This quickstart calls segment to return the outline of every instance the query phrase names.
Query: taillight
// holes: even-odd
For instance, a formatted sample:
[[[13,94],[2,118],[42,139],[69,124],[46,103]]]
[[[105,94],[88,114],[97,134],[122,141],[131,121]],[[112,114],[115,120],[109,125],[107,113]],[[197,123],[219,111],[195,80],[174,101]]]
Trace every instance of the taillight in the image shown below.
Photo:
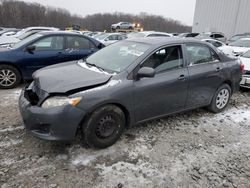
[[[244,64],[241,63],[240,65],[240,69],[243,74],[244,71]]]

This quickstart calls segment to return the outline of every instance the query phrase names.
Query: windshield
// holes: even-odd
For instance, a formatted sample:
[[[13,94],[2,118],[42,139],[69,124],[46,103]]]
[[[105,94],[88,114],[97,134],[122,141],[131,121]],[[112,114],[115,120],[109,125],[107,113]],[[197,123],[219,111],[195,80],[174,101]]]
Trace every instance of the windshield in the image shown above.
[[[24,33],[18,36],[17,39],[18,37],[21,41],[22,40],[28,37],[28,36],[32,36],[30,35],[37,33],[34,31],[30,31],[25,33]],[[37,30],[37,32],[38,32],[38,31]]]
[[[228,44],[231,46],[242,47],[250,47],[250,39],[248,40],[238,40],[234,42]]]
[[[20,47],[27,43],[31,42],[32,41],[37,38],[41,37],[42,35],[37,33],[37,34],[32,35],[28,37],[13,45],[13,46],[11,47],[15,49]]]
[[[99,51],[95,53],[86,59],[86,63],[94,65],[101,68],[106,71],[111,72],[117,72],[117,73],[121,72],[127,68],[130,65],[138,58],[146,52],[150,47],[150,45],[142,43],[138,43],[127,41],[121,41],[106,47]]]
[[[250,50],[248,51],[242,55],[242,57],[249,58],[250,58]]]

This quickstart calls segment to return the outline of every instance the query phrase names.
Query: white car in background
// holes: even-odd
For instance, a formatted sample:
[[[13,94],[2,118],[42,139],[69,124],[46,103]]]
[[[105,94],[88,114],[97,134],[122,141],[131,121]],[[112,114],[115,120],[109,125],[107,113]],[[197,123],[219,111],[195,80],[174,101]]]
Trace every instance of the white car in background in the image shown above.
[[[232,48],[233,52],[233,55],[238,56],[242,55],[243,54],[249,50],[250,50],[250,38],[244,38],[240,39],[231,43],[230,42],[226,48],[228,48],[228,47]],[[223,47],[222,46],[222,50],[226,49]]]
[[[227,40],[223,33],[217,32],[203,32],[196,36],[196,38],[202,39],[209,38],[218,40],[223,42],[227,42],[225,41]]]
[[[106,46],[107,46],[116,42],[122,40],[126,39],[128,37],[124,34],[118,33],[105,33],[92,37],[99,41]]]
[[[230,56],[234,55],[233,50],[233,48],[229,46],[228,46],[224,43],[220,41],[213,39],[207,38],[209,39],[202,39],[201,41],[207,42],[211,44],[219,50],[226,54],[227,55],[232,55]]]
[[[245,71],[242,77],[242,79],[240,83],[240,86],[245,88],[249,88],[250,90],[250,50],[246,52],[240,56],[240,58],[242,62],[242,63],[244,66]]]
[[[5,47],[9,46],[18,42],[24,38],[21,36],[26,36],[26,34],[32,32],[49,31],[56,31],[60,30],[58,28],[48,27],[30,27],[23,29],[17,32],[16,34],[7,36],[1,36],[0,39],[0,45],[1,47]]]
[[[129,22],[118,22],[120,23],[112,24],[111,27],[112,30],[119,29],[133,29],[134,28],[134,24],[133,24]]]
[[[133,38],[148,37],[173,37],[173,34],[163,32],[149,31],[144,31],[142,32],[136,32],[130,33],[126,36],[129,38]]]

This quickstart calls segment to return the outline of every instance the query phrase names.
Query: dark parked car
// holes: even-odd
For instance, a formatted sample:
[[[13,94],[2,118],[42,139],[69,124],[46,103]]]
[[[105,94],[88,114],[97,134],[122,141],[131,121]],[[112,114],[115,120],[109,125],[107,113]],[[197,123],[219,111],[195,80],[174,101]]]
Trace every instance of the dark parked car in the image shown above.
[[[199,35],[199,33],[182,33],[178,35],[178,37],[185,38],[195,37]]]
[[[0,48],[0,88],[5,89],[13,88],[21,82],[21,80],[31,80],[33,72],[41,68],[51,65],[67,61],[78,60],[86,57],[95,52],[104,46],[104,45],[94,39],[81,35],[69,32],[46,31],[35,34],[21,41],[10,48]]]
[[[48,140],[73,140],[78,130],[82,131],[84,141],[90,146],[100,148],[108,147],[118,140],[125,127],[170,114],[201,107],[207,107],[214,112],[220,112],[225,109],[233,92],[238,89],[242,74],[242,67],[239,59],[227,57],[211,45],[200,41],[194,40],[159,37],[157,38],[141,38],[125,40],[106,47],[92,55],[84,61],[70,62],[45,68],[36,72],[34,76],[34,81],[21,94],[19,101],[20,109],[26,129],[37,137]]]

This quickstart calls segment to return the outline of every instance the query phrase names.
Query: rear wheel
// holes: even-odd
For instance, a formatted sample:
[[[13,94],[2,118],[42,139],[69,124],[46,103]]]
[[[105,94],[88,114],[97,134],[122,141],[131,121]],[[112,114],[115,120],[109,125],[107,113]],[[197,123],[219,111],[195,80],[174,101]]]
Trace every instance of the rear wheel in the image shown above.
[[[117,26],[116,29],[120,29],[120,26]]]
[[[123,112],[119,107],[112,105],[107,105],[109,106],[104,106],[98,109],[91,114],[91,115],[83,125],[82,129],[83,131],[83,140],[88,146],[96,148],[105,148],[110,146],[114,144],[120,137],[122,133],[125,126],[125,122],[126,122],[124,113]]]
[[[16,87],[21,81],[21,77],[20,73],[15,67],[8,65],[0,65],[0,88],[3,89],[10,89]]]
[[[214,96],[210,105],[208,106],[209,110],[215,113],[217,113],[223,111],[225,109],[229,102],[229,100],[231,96],[231,89],[229,85],[228,84],[224,84],[220,87],[219,87]]]

